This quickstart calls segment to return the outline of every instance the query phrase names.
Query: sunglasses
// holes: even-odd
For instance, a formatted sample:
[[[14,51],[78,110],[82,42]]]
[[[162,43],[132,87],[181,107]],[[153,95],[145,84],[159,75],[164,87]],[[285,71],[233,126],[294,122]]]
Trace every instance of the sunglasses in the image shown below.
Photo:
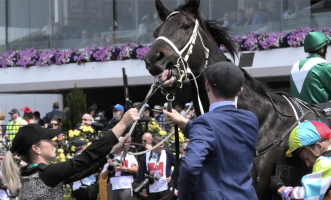
[[[146,143],[147,141],[148,140],[143,140],[141,141]]]
[[[51,126],[58,126],[58,124],[50,123]]]

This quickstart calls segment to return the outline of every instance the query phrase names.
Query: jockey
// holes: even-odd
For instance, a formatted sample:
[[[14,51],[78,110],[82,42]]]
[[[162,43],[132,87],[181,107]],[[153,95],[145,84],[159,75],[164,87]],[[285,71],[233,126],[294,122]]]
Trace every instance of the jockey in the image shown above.
[[[273,176],[269,179],[272,179],[268,186],[277,191],[281,195],[283,200],[327,200],[331,199],[330,189],[331,179],[331,129],[326,125],[317,121],[305,121],[294,128],[291,133],[289,139],[289,149],[286,154],[287,157],[294,157],[298,155],[306,163],[307,167],[312,167],[312,173],[304,176],[301,180],[302,186],[300,187],[285,187],[282,181],[279,177]]]
[[[305,37],[304,44],[304,49],[306,53],[309,53],[307,58],[301,60],[294,64],[291,71],[290,82],[290,86],[291,94],[296,97],[311,104],[325,103],[330,100],[331,92],[331,65],[326,61],[327,49],[330,39],[324,33],[316,32],[311,32]]]

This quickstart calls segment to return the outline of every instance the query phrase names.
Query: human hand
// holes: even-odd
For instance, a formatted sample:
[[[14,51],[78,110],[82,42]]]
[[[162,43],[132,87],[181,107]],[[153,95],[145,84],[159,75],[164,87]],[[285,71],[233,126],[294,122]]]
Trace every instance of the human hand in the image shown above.
[[[146,144],[145,149],[149,150],[150,149],[153,147],[149,144]]]
[[[146,190],[147,189],[143,189],[142,192],[142,196],[144,197],[148,197]]]
[[[136,121],[140,119],[140,117],[138,115],[138,110],[135,108],[131,108],[133,109],[128,110],[124,115],[120,122],[118,122],[122,124],[126,127],[129,127],[131,125]]]
[[[167,110],[163,110],[163,112],[166,116],[165,118],[168,124],[173,127],[177,124],[179,128],[180,128],[184,129],[188,121],[188,119],[184,118],[181,114],[176,111],[177,110],[172,109],[172,113],[168,112]]]
[[[119,143],[114,146],[111,151],[112,154],[116,154],[121,152],[124,151],[128,151],[130,149],[131,137],[128,136],[130,135],[126,135],[126,136],[121,138],[119,141]]]
[[[171,176],[167,177],[169,178],[166,178],[167,183],[169,183],[171,180]]]
[[[278,191],[280,188],[284,186],[284,184],[280,178],[275,176],[271,176],[270,178],[269,187],[276,191]]]
[[[125,171],[125,166],[124,168],[121,164],[117,163],[117,167],[114,168],[114,171]]]
[[[175,189],[174,194],[174,196],[178,196],[178,191],[179,190]]]

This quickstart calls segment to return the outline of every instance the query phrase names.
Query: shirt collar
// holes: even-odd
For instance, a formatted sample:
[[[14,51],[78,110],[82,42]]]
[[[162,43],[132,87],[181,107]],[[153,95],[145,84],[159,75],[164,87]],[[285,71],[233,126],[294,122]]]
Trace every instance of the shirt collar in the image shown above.
[[[220,102],[216,102],[210,105],[209,112],[210,112],[219,107],[224,106],[231,105],[235,105],[235,102],[233,101],[218,101]]]

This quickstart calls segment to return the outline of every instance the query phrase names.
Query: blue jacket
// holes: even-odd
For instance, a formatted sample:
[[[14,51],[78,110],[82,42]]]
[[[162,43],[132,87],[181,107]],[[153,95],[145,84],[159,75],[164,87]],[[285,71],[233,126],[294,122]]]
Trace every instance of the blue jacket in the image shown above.
[[[179,198],[181,200],[193,199],[196,200],[243,200],[257,200],[257,195],[252,185],[251,172],[253,162],[259,127],[257,118],[252,112],[235,108],[233,105],[225,105],[217,108],[210,112],[199,117],[193,121],[189,121],[185,129],[185,135],[189,134],[190,142],[186,149],[186,154],[182,161],[178,184]]]
[[[56,113],[58,113],[62,116],[62,120],[65,120],[66,118],[66,116],[64,112],[57,109],[53,109],[51,112],[47,113],[46,114],[45,119],[45,123],[50,123],[53,117]]]

